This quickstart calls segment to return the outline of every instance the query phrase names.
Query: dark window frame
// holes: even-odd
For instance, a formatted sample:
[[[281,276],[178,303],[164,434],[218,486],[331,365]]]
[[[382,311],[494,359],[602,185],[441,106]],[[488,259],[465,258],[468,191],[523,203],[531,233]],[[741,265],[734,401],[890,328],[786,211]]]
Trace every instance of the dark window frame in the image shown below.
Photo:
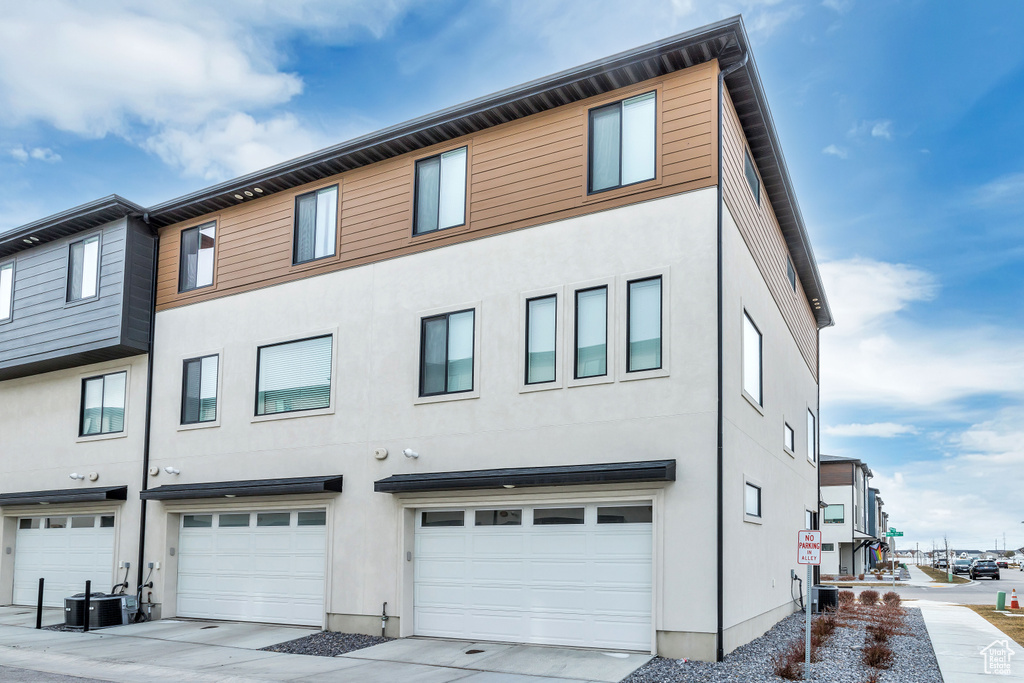
[[[787,278],[791,286],[792,291],[796,293],[797,289],[796,283],[797,281],[797,276],[793,262],[791,257],[787,254],[786,258],[787,260]]]
[[[219,353],[206,354],[207,355],[184,359],[182,363],[182,382],[180,424],[185,425],[201,424],[215,422],[220,418],[220,381],[221,367]],[[216,404],[216,413],[214,418],[205,420],[201,419],[193,421],[187,420],[185,415],[187,395],[187,385],[188,377],[187,372],[189,363],[198,362],[200,366],[200,387],[202,383],[202,361],[207,358],[215,357],[218,359],[217,368],[217,392],[215,396]]]
[[[477,319],[475,307],[471,307],[423,317],[420,320],[419,386],[419,397],[423,398],[470,393],[476,390],[476,339]],[[471,385],[469,389],[453,391],[448,391],[448,379],[450,320],[450,316],[473,311],[473,319],[471,369]],[[438,319],[445,318],[445,391],[428,393],[424,393],[426,374],[425,356],[426,346],[426,322],[438,320]]]
[[[183,293],[190,292],[214,286],[216,279],[217,237],[217,221],[213,220],[186,228],[180,231],[179,238],[178,293]],[[211,280],[209,284],[188,287],[183,283],[185,272],[182,266],[185,257],[184,250],[185,243],[184,236],[187,232],[198,231],[211,225],[214,227],[214,247],[213,268],[211,274]]]
[[[256,367],[254,399],[254,417],[262,418],[279,415],[329,409],[333,406],[334,374],[334,333],[327,333],[318,335],[268,344],[258,345],[256,351]],[[259,382],[261,362],[261,349],[308,341],[322,338],[332,338],[330,359],[331,363],[330,376],[329,400],[327,406],[286,410],[259,414]]]
[[[758,349],[758,389],[759,395],[756,397],[750,395],[746,388],[745,376],[744,375],[741,390],[747,395],[754,399],[759,407],[764,408],[764,360],[763,356],[764,344],[763,334],[752,317],[746,309],[743,310],[744,321],[748,321],[757,333]],[[745,365],[745,345],[746,341],[745,336],[742,335],[741,344],[744,346],[743,351],[744,366]],[[747,372],[744,367],[742,373]]]
[[[752,482],[746,481],[744,491],[744,514],[748,517],[754,517],[758,519],[763,519],[763,492],[762,487]],[[754,489],[757,493],[757,513],[752,513],[747,511],[747,501],[746,494],[748,489]]]
[[[626,329],[626,372],[630,373],[662,370],[664,366],[664,279],[661,274],[652,276],[628,280],[626,284],[626,319],[625,323]],[[646,282],[654,280],[659,280],[659,363],[658,367],[644,368],[635,370],[631,368],[631,317],[632,295],[631,286],[635,283]]]
[[[526,309],[525,342],[524,385],[531,386],[556,383],[558,379],[558,346],[559,342],[558,335],[558,293],[551,293],[528,298],[525,303]],[[548,299],[555,299],[554,355],[554,377],[550,380],[537,381],[531,382],[529,378],[530,362],[530,304],[535,301],[541,301]]]
[[[17,260],[14,258],[6,260],[0,261],[0,273],[5,267],[10,266],[11,272],[11,285],[9,299],[9,313],[7,317],[0,319],[0,325],[11,323],[14,319],[15,287],[17,271]]]
[[[787,453],[791,454],[795,453],[795,431],[789,423],[784,421],[784,449]],[[787,437],[789,441],[787,444]]]
[[[412,234],[413,238],[433,234],[467,225],[468,219],[469,154],[469,144],[457,147],[429,156],[418,159],[414,162],[414,197],[412,216]],[[440,157],[445,154],[457,151],[462,149],[466,150],[465,162],[466,166],[465,180],[463,186],[463,219],[462,223],[444,227],[440,227],[440,196],[438,200],[438,209],[437,228],[422,232],[418,231],[419,181],[421,164],[438,158],[440,164]],[[443,178],[439,168],[438,185],[438,195],[441,193]]]
[[[294,266],[306,264],[330,258],[336,258],[339,252],[338,245],[340,214],[341,193],[339,184],[334,184],[303,193],[295,196],[294,201],[293,228],[292,253],[292,265]],[[336,190],[336,209],[334,233],[334,239],[331,253],[323,256],[304,260],[297,260],[298,242],[299,235],[298,224],[300,216],[299,205],[300,200],[311,195],[316,196],[321,192]],[[314,254],[315,252],[315,235],[316,215],[314,212]]]
[[[761,189],[761,180],[748,149],[744,148],[744,174],[749,188],[755,199],[756,204],[760,207]]]
[[[609,337],[609,288],[607,284],[574,290],[574,317],[573,332],[574,336],[573,357],[573,380],[588,380],[596,378],[609,376],[609,355],[608,351]],[[579,377],[579,294],[597,290],[605,290],[605,373]]]
[[[127,419],[126,421],[129,388],[128,381],[128,374],[126,370],[120,370],[98,375],[82,378],[81,383],[79,421],[79,438],[84,438],[105,436],[113,434],[119,434],[125,432],[127,427]],[[108,376],[118,375],[116,374],[123,374],[125,378],[124,403],[125,405],[122,417],[122,429],[115,431],[102,431],[104,406],[103,401],[105,394],[105,381]],[[86,390],[87,382],[99,379],[103,381],[101,390],[100,419],[100,431],[93,434],[87,434],[83,432],[85,407]]]
[[[103,237],[102,231],[97,231],[74,240],[68,243],[65,270],[65,306],[73,306],[98,300],[101,293],[101,280]],[[97,238],[96,275],[96,292],[93,296],[71,299],[72,280],[71,275],[73,248],[75,244],[86,242],[94,237]]]
[[[589,196],[657,180],[659,167],[658,160],[658,138],[659,108],[658,90],[655,89],[598,106],[588,110],[587,178],[587,195]],[[654,139],[655,153],[654,176],[622,185],[622,160],[623,138],[621,107],[625,101],[645,96],[654,93],[655,105],[655,134]],[[619,127],[619,145],[618,184],[597,190],[593,190],[593,154],[594,132],[593,119],[594,113],[612,107],[620,108]]]

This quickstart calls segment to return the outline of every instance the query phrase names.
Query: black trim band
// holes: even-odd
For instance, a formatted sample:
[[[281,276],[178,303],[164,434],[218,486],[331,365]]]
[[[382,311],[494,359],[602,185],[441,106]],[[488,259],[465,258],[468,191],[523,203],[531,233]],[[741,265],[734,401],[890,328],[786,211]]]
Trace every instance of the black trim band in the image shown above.
[[[343,475],[325,476],[217,482],[206,482],[190,484],[179,484],[165,485],[139,492],[142,500],[163,500],[226,497],[325,493],[326,492],[342,492]]]
[[[98,487],[52,490],[25,492],[14,492],[0,494],[0,506],[93,502],[114,500],[123,501],[127,499],[127,485],[120,486]]]

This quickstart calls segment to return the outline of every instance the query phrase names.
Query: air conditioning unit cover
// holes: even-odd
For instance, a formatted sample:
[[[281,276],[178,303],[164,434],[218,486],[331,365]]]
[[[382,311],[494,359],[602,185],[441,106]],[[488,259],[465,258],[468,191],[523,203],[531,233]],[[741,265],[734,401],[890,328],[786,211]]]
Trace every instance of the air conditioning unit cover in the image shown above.
[[[127,595],[110,595],[103,593],[92,593],[90,597],[89,612],[89,629],[100,628],[129,624],[137,610],[137,601],[135,596]],[[65,599],[65,626],[69,628],[80,629],[84,628],[85,593],[80,593]]]

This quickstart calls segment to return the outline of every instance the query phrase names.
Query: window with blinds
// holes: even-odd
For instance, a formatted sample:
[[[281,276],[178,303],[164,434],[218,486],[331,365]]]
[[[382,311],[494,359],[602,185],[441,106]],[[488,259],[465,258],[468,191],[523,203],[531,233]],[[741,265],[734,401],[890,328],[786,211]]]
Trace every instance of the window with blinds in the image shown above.
[[[526,314],[526,341],[527,345],[526,362],[526,384],[536,384],[553,382],[556,378],[556,319],[557,295],[550,295],[529,299],[526,303],[527,309]]]
[[[99,234],[71,243],[70,247],[68,267],[67,301],[71,302],[93,298],[98,295],[99,272],[100,237]]]
[[[662,368],[662,278],[657,276],[640,280],[636,280],[628,282],[627,301],[627,315],[628,319],[627,332],[627,373]]]
[[[330,407],[333,335],[325,335],[317,337],[259,347],[257,362],[257,387],[255,415],[263,415],[326,408]]]
[[[594,109],[589,112],[589,192],[593,193],[641,182],[655,178],[656,126],[656,92],[650,92],[645,94]]]
[[[575,368],[574,375],[576,379],[607,375],[607,286],[575,291]]]
[[[179,271],[179,292],[183,292],[212,285],[213,281],[216,222],[209,223],[184,230],[181,234],[181,241]]]
[[[336,255],[336,241],[338,194],[338,185],[301,195],[296,198],[293,263],[298,264]]]
[[[13,288],[14,262],[0,264],[0,322],[5,322],[11,319],[13,314]]]
[[[418,235],[465,224],[466,183],[467,177],[467,148],[463,147],[442,154],[417,161],[416,166],[415,195],[415,209],[413,234]]]
[[[219,355],[209,355],[208,356],[184,360],[181,420],[181,424],[193,424],[217,421],[217,399]]]
[[[80,436],[88,436],[123,432],[125,427],[126,381],[127,373],[123,371],[100,376],[83,379],[80,418]]]

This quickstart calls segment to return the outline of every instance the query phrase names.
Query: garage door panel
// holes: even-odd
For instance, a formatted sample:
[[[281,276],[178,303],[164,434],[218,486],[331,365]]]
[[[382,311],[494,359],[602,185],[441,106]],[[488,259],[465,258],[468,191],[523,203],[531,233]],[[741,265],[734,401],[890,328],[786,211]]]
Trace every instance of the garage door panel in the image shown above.
[[[469,564],[469,576],[476,577],[485,577],[489,580],[500,581],[525,581],[527,571],[527,563],[522,560],[482,559],[470,559]]]
[[[606,560],[595,561],[591,566],[591,578],[595,583],[616,584],[626,584],[633,585],[650,583],[650,562],[638,560]]]
[[[595,619],[592,626],[592,635],[595,646],[624,649],[648,649],[651,637],[651,626],[649,616],[632,620],[625,618],[617,618],[613,621],[609,620]]]
[[[425,607],[417,611],[416,619],[418,628],[432,635],[440,637],[461,637],[466,630],[466,622],[464,612],[433,607]]]
[[[417,604],[425,606],[462,606],[465,602],[465,587],[462,583],[436,584],[418,586],[415,591],[415,599]]]
[[[462,579],[465,574],[465,569],[466,561],[460,558],[456,559],[442,559],[431,558],[427,559],[422,559],[417,563],[416,570],[417,577],[420,579],[438,579],[442,580],[449,579]]]
[[[548,529],[541,527],[534,527],[535,535],[529,539],[530,552],[534,555],[540,555],[550,557],[576,557],[587,554],[587,537],[580,532],[574,533],[564,533],[552,532]]]
[[[39,577],[45,579],[44,605],[62,607],[64,598],[84,591],[86,581],[92,581],[94,591],[107,591],[114,582],[114,527],[45,528],[45,524],[40,524],[40,528],[20,528],[20,522],[15,541],[13,603],[21,605],[34,605],[37,601]]]
[[[481,609],[470,614],[465,624],[471,632],[478,634],[477,638],[484,640],[507,640],[517,638],[523,631],[526,626],[526,616],[504,613],[496,613]]]
[[[512,610],[519,609],[526,601],[527,588],[521,585],[516,586],[484,585],[469,586],[468,597],[471,605],[484,609],[499,609]]]
[[[594,553],[597,557],[614,556],[625,556],[650,557],[652,549],[652,539],[649,525],[645,533],[641,532],[621,533],[611,533],[599,534],[595,536]]]
[[[420,534],[417,539],[417,553],[423,556],[440,556],[463,555],[466,550],[466,538],[462,535],[439,531],[432,529],[425,533]]]
[[[522,534],[506,534],[498,532],[493,534],[477,534],[472,537],[471,546],[474,555],[481,554],[496,556],[508,556],[517,557],[521,555],[524,549],[526,540]]]
[[[585,612],[593,606],[590,597],[590,591],[585,588],[572,588],[564,586],[556,587],[531,587],[527,604],[532,609],[540,611],[570,611]]]
[[[588,582],[587,573],[587,563],[583,561],[572,561],[564,559],[535,559],[529,563],[528,578],[532,582],[557,582],[561,584],[571,584],[584,585]]]
[[[649,614],[651,608],[652,594],[650,590],[631,590],[624,588],[613,590],[594,589],[593,596],[598,609],[594,610],[597,614],[606,613],[641,616]]]
[[[539,643],[556,642],[567,645],[584,646],[588,644],[588,638],[587,619],[580,616],[538,614],[530,619],[528,628],[529,642]]]

